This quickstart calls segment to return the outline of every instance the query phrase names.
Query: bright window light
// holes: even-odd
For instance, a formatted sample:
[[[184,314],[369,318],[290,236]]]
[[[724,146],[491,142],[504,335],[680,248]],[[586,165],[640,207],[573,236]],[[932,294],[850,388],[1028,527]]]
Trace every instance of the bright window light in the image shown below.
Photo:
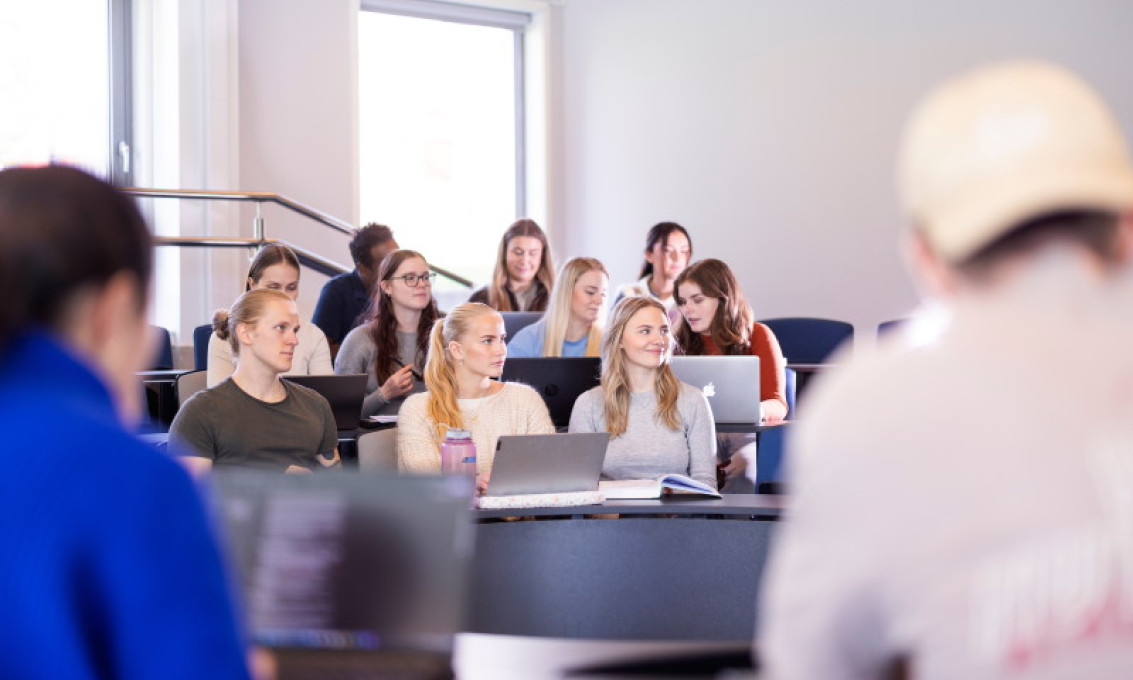
[[[362,11],[359,18],[360,221],[389,224],[402,247],[418,250],[432,263],[478,282],[486,282],[490,274],[500,234],[517,218],[516,132],[517,128],[515,31],[508,29]],[[446,287],[443,279],[438,279],[438,294]]]
[[[0,133],[0,168],[15,165],[40,165],[53,162],[78,166],[106,178],[109,166],[109,103],[110,83],[107,3],[88,0],[53,0],[49,2],[28,2],[20,0],[0,0]]]

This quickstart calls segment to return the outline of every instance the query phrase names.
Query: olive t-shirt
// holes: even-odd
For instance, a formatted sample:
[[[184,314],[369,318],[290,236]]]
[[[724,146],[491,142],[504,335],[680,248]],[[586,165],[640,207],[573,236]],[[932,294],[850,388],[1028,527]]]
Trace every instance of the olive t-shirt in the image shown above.
[[[320,468],[316,458],[319,454],[331,454],[337,444],[337,432],[331,407],[324,397],[311,389],[283,380],[287,396],[278,403],[264,402],[249,396],[230,378],[214,387],[197,393],[180,408],[170,428],[170,441],[188,454],[211,459],[216,466],[239,466],[283,470],[292,465],[313,469]]]

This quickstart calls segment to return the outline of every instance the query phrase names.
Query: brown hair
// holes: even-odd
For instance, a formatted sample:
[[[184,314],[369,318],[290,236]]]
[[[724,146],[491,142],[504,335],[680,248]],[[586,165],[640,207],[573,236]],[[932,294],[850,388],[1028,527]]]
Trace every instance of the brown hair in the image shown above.
[[[602,363],[601,385],[604,393],[604,412],[606,429],[613,438],[626,433],[631,395],[625,356],[620,345],[630,319],[639,311],[650,308],[657,309],[668,322],[664,306],[653,298],[641,296],[627,296],[618,302],[611,315],[611,320],[603,339],[601,355]],[[657,372],[654,385],[657,401],[656,418],[672,431],[681,428],[682,419],[677,407],[680,390],[680,383],[673,373],[667,357]]]
[[[231,308],[218,310],[214,314],[212,322],[214,331],[220,340],[227,340],[235,356],[239,354],[239,340],[236,334],[236,329],[240,324],[253,325],[259,321],[264,315],[268,306],[273,302],[282,301],[294,305],[295,301],[281,291],[269,289],[259,289],[246,292],[236,299]]]
[[[375,284],[375,288],[371,292],[371,312],[367,323],[369,332],[376,349],[376,355],[374,363],[374,374],[380,386],[401,367],[398,357],[397,322],[390,297],[381,290],[379,285]],[[416,351],[413,362],[418,367],[424,363],[428,347],[428,336],[433,323],[439,316],[435,298],[430,294],[430,302],[421,314],[416,332]],[[378,268],[378,282],[390,280],[404,261],[414,258],[426,260],[419,252],[401,248],[384,257]]]
[[[376,265],[372,260],[372,250],[374,246],[394,240],[394,236],[390,227],[376,223],[369,223],[356,230],[349,244],[350,253],[355,265],[362,265],[371,269]]]
[[[295,270],[301,272],[299,259],[291,248],[283,244],[269,244],[262,247],[251,260],[248,271],[245,291],[251,291],[251,283],[258,283],[267,268],[281,263],[292,266]]]
[[[153,259],[151,234],[132,199],[105,182],[75,168],[61,166],[31,168],[12,168],[0,171],[0,290],[5,291],[0,306],[0,346],[5,345],[19,332],[36,327],[55,330],[74,295],[89,286],[102,287],[122,272],[136,278],[139,315],[145,309]]]
[[[554,281],[553,259],[548,241],[544,232],[534,220],[523,218],[514,222],[505,232],[500,242],[497,260],[493,273],[492,281],[488,288],[488,304],[500,311],[519,311],[512,308],[507,286],[508,281],[506,261],[510,242],[517,237],[530,237],[538,239],[542,245],[542,253],[540,265],[536,273],[534,285],[541,285],[545,295],[552,289]],[[544,311],[541,307],[530,311]]]
[[[672,233],[678,231],[685,236],[689,244],[689,257],[692,258],[692,241],[686,229],[682,226],[674,222],[662,222],[653,226],[647,233],[645,251],[649,253],[659,242],[663,247],[668,245],[669,238]],[[653,265],[646,259],[643,263],[641,270],[638,276],[639,279],[651,276],[653,272]]]
[[[434,437],[439,441],[443,439],[447,428],[463,428],[464,424],[458,401],[454,364],[448,352],[449,343],[460,339],[467,333],[472,320],[486,314],[497,314],[496,310],[482,303],[467,302],[456,306],[444,318],[436,320],[429,335],[429,350],[424,373],[424,380],[428,392],[426,413],[434,428]]]
[[[1120,217],[1111,213],[1085,210],[1053,212],[1037,216],[1019,224],[954,266],[961,275],[971,280],[983,280],[989,277],[1001,262],[1018,255],[1029,254],[1052,242],[1064,242],[1078,247],[1105,265],[1112,266],[1120,261],[1119,232]]]
[[[682,305],[683,299],[680,293],[680,285],[687,283],[697,284],[703,295],[718,299],[719,304],[709,327],[709,334],[717,348],[725,355],[745,355],[750,353],[751,333],[754,322],[754,316],[733,273],[725,262],[717,259],[705,259],[692,264],[679,275],[674,284],[674,293],[678,305]],[[701,333],[694,332],[682,318],[675,335],[684,354],[697,355],[705,354],[705,344]]]

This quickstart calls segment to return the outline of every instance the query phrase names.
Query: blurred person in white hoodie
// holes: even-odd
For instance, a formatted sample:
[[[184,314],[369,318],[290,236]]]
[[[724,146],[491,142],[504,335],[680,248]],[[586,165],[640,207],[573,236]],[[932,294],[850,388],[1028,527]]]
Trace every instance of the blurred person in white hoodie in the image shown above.
[[[771,556],[755,649],[769,678],[782,678],[1133,678],[1133,281],[1133,171],[1119,126],[1099,96],[1075,74],[1048,62],[1016,61],[981,68],[944,83],[918,104],[903,135],[899,172],[912,267],[926,292],[945,306],[949,323],[934,341],[914,346],[897,341],[831,375],[813,394],[790,456],[791,504]]]

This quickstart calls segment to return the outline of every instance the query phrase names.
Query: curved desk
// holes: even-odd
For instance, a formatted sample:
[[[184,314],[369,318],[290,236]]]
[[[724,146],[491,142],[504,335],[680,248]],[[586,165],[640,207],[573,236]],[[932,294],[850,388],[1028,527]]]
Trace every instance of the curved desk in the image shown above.
[[[565,508],[478,511],[469,631],[478,633],[593,639],[750,641],[753,637],[759,584],[774,524],[782,512],[783,497],[763,495],[730,495],[722,499],[692,500],[609,501],[602,505]],[[535,519],[523,521],[504,521],[518,514]],[[618,518],[597,518],[614,513]]]

